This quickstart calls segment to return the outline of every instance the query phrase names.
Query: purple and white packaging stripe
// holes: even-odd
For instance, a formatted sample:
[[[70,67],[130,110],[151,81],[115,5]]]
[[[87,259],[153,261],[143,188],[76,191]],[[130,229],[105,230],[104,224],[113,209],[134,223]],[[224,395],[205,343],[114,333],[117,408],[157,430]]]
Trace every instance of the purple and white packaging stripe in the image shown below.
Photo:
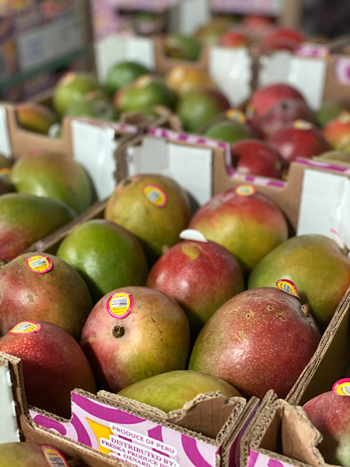
[[[230,144],[223,142],[194,135],[183,133],[178,133],[165,129],[152,127],[150,130],[150,135],[154,137],[165,139],[175,142],[181,142],[199,145],[204,145],[213,148],[221,148],[225,150],[226,169],[229,176],[233,179],[244,182],[248,182],[263,186],[272,186],[278,188],[285,188],[289,182],[287,182],[280,180],[251,175],[240,174],[233,169],[231,162]],[[307,166],[311,168],[319,168],[336,171],[342,174],[350,176],[350,169],[331,164],[324,162],[315,161],[310,159],[298,158],[297,157],[296,162]]]
[[[296,467],[292,464],[290,464],[286,462],[274,459],[267,455],[251,450],[250,451],[248,463],[248,467]]]
[[[209,437],[207,442],[193,438],[188,430],[183,430],[185,433],[164,426],[114,407],[95,401],[76,393],[72,393],[72,417],[70,421],[62,422],[30,410],[30,414],[35,423],[47,429],[52,430],[70,439],[132,464],[150,467],[216,467],[216,456],[220,454],[221,449],[211,443]]]

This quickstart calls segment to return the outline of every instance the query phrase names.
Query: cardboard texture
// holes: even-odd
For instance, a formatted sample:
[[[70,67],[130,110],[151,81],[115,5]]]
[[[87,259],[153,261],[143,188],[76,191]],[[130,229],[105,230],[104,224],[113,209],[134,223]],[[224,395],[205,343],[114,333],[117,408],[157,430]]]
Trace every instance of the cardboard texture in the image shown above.
[[[228,466],[232,447],[245,419],[258,406],[258,399],[252,398],[248,404],[242,396],[226,399],[218,392],[200,395],[181,409],[167,414],[159,410],[117,395],[102,391],[96,396],[77,389],[72,394],[72,419],[68,421],[33,407],[28,408],[25,397],[22,370],[20,360],[0,352],[0,367],[7,368],[11,375],[14,399],[16,403],[16,414],[22,440],[53,446],[64,454],[90,467],[142,465],[165,466],[213,467]],[[116,457],[108,455],[112,452]],[[124,460],[131,460],[131,464]]]
[[[294,466],[303,467],[309,466],[318,467],[325,464],[319,451],[316,446],[321,442],[322,437],[318,431],[312,425],[301,407],[293,407],[283,400],[279,399],[274,401],[270,400],[262,409],[255,420],[255,424],[245,433],[248,439],[249,453],[249,458],[248,463],[249,467],[265,466],[274,464],[284,467]]]

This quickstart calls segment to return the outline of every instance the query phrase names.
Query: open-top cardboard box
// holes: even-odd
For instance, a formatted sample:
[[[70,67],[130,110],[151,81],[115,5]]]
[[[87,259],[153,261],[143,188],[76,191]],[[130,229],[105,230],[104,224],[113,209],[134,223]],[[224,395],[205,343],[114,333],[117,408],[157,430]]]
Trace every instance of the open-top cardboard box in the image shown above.
[[[78,389],[72,393],[72,418],[68,421],[33,407],[28,408],[25,397],[22,372],[20,360],[0,352],[0,387],[4,386],[8,396],[5,402],[6,418],[0,422],[0,432],[3,427],[12,425],[11,440],[20,439],[52,446],[58,449],[65,455],[84,462],[86,466],[92,467],[139,465],[147,466],[216,467],[233,465],[238,445],[237,441],[241,431],[257,409],[259,402],[255,397],[247,401],[241,397],[226,399],[218,392],[200,395],[181,409],[167,414],[159,410],[102,390],[96,395],[90,394]],[[16,410],[16,414],[8,408],[9,390],[9,380],[11,380]],[[19,434],[16,428],[16,420],[19,428]]]
[[[120,146],[116,152],[117,162],[116,176],[118,182],[127,176],[136,173],[160,173],[174,178],[187,190],[197,206],[205,203],[214,195],[223,191],[232,189],[241,184],[251,184],[260,192],[268,196],[282,209],[293,229],[297,231],[305,174],[309,172],[321,172],[327,175],[334,174],[349,177],[350,169],[344,165],[338,165],[301,158],[291,164],[288,181],[285,181],[250,175],[241,175],[234,171],[231,164],[230,148],[228,144],[200,136],[174,132],[170,130],[159,128],[151,128],[148,135],[140,135]]]

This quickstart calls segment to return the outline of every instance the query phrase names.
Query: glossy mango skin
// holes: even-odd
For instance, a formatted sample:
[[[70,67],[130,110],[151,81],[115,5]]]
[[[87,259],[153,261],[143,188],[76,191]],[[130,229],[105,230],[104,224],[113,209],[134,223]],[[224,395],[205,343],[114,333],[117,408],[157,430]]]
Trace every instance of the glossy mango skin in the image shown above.
[[[104,295],[116,288],[132,285],[139,286],[145,286],[148,270],[146,257],[138,240],[133,234],[116,223],[102,219],[88,221],[80,225],[63,240],[58,249],[57,256],[72,266],[81,276],[87,284],[94,304],[101,299]]]
[[[214,242],[205,243],[186,240],[175,245],[162,255],[152,268],[148,276],[146,285],[161,291],[174,298],[184,310],[189,320],[191,331],[193,341],[207,321],[228,299],[244,290],[243,274],[237,260],[232,253],[222,246]]]
[[[45,237],[62,226],[73,220],[76,214],[65,204],[59,201],[27,194],[10,193],[0,196],[0,260],[10,261],[20,254],[34,243],[39,240]]]
[[[173,410],[181,409],[185,403],[190,401],[198,395],[214,391],[221,391],[224,396],[228,398],[238,396],[240,396],[239,392],[232,386],[223,380],[212,375],[186,370],[175,371],[164,373],[148,378],[133,384],[125,388],[118,393],[121,396],[136,400],[140,402],[157,408],[165,412],[169,412]]]
[[[75,338],[79,339],[82,328],[92,308],[91,298],[86,284],[76,271],[64,261],[54,255],[42,254],[50,259],[53,265],[52,269],[42,274],[35,273],[26,266],[26,260],[36,253],[26,253],[19,256],[0,269],[0,336],[6,335],[18,322],[26,320],[43,320],[59,325]]]
[[[11,181],[18,193],[28,194],[43,197],[51,198],[65,203],[73,209],[78,214],[86,210],[92,204],[92,185],[88,175],[82,166],[72,159],[59,154],[43,152],[19,159],[14,163],[11,173]]]
[[[262,399],[268,390],[273,389],[278,396],[282,398],[286,396],[313,355],[320,340],[320,333],[314,320],[308,311],[304,309],[298,299],[275,287],[264,287],[245,291],[228,300],[210,319],[203,328],[196,341],[190,358],[189,369],[211,374],[223,379],[231,384],[244,396],[255,396]]]
[[[60,326],[46,321],[34,320],[41,328],[37,332],[27,333],[8,333],[0,339],[0,351],[14,356],[21,359],[23,371],[25,394],[29,404],[59,416],[69,419],[71,415],[71,391],[78,388],[92,393],[96,392],[95,380],[87,358],[76,340]]]
[[[334,241],[321,235],[304,235],[297,237],[293,237],[280,245],[268,254],[252,272],[249,279],[249,288],[266,287],[273,287],[278,279],[288,279],[295,283],[302,302],[310,305],[312,314],[323,333],[347,289],[350,284],[350,259],[344,255]]]
[[[42,446],[38,444],[34,443],[14,442],[8,443],[0,444],[0,467],[48,467],[48,463],[43,452]]]
[[[63,117],[66,113],[67,109],[72,102],[82,100],[84,99],[84,95],[91,91],[100,90],[104,91],[102,87],[98,82],[96,78],[91,74],[84,72],[74,73],[76,72],[67,72],[58,82],[54,90],[53,97],[53,107],[60,117]]]
[[[350,467],[350,398],[347,396],[341,396],[330,391],[315,397],[306,403],[303,407],[308,417],[317,430],[319,430],[323,437],[323,441],[316,447],[319,449],[327,464],[338,465],[346,467]]]
[[[190,206],[187,194],[173,179],[160,175],[136,175],[127,178],[120,182],[109,199],[105,211],[105,218],[121,225],[138,237],[145,252],[149,264],[153,264],[162,253],[164,246],[170,247],[180,241],[179,233],[187,227],[190,217]],[[143,190],[146,185],[155,185],[165,192],[167,199],[166,204],[162,207],[156,206],[150,202],[144,194]]]
[[[288,238],[288,229],[286,220],[283,214],[275,204],[262,194],[256,193],[250,196],[241,196],[234,190],[229,190],[215,196],[197,211],[190,221],[189,228],[199,230],[207,239],[218,243],[225,247],[235,255],[239,262],[244,273],[251,271],[266,255],[278,245]]]
[[[115,290],[106,295],[95,305],[90,314],[83,329],[80,343],[92,367],[98,387],[116,392],[136,382],[155,375],[169,371],[186,369],[190,343],[190,331],[188,321],[185,314],[175,300],[159,291],[144,287],[125,287]],[[118,319],[111,315],[106,308],[109,298],[119,292],[123,292],[131,295],[133,304],[130,313],[125,317]],[[115,336],[116,330],[120,331],[120,327],[124,331]]]
[[[16,106],[17,117],[20,124],[26,130],[35,132],[43,134],[48,134],[48,131],[51,126],[59,121],[58,117],[53,110],[43,105],[34,103],[23,103]]]

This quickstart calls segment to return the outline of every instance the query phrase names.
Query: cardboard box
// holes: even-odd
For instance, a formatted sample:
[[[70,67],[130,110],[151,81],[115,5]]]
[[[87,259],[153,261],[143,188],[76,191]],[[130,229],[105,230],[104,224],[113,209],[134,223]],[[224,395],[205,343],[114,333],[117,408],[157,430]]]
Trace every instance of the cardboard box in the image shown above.
[[[279,24],[286,27],[296,28],[299,26],[302,9],[302,0],[293,0],[292,2],[287,0],[211,0],[211,7],[213,12],[220,13],[242,15],[261,15],[265,16],[276,17]]]
[[[29,156],[33,152],[41,151],[58,152],[73,158],[85,168],[93,182],[98,199],[104,199],[114,191],[115,181],[113,174],[115,170],[115,162],[114,153],[119,143],[135,135],[139,130],[138,126],[122,123],[105,123],[88,119],[65,118],[63,122],[63,138],[53,138],[20,128],[17,122],[16,107],[9,104],[2,104],[0,108],[0,133],[1,137],[0,152],[10,158],[16,159],[23,156]]]
[[[233,465],[236,446],[235,441],[244,425],[258,407],[258,400],[254,397],[247,403],[244,398],[238,397],[226,399],[218,392],[200,395],[181,409],[167,414],[159,410],[105,391],[100,391],[97,396],[78,390],[72,392],[72,417],[70,421],[65,420],[26,404],[20,360],[0,352],[0,389],[3,385],[8,395],[3,408],[8,411],[0,423],[0,430],[7,426],[12,428],[12,439],[21,436],[22,439],[52,446],[60,450],[63,454],[83,462],[87,466],[92,467],[140,465],[147,466],[218,467]],[[8,373],[10,374],[16,408],[16,416],[20,433],[17,432],[13,413],[9,408]],[[115,456],[110,456],[111,451]]]
[[[320,173],[328,179],[331,175],[338,175],[340,179],[347,180],[350,174],[349,167],[300,158],[291,165],[287,182],[279,180],[256,176],[237,174],[231,166],[230,145],[197,135],[178,133],[169,130],[157,128],[151,128],[149,134],[140,136],[120,146],[116,154],[117,160],[117,167],[116,174],[118,182],[127,176],[136,173],[160,173],[172,177],[188,190],[191,197],[198,206],[204,204],[214,195],[223,191],[232,189],[243,183],[252,185],[260,192],[268,196],[282,209],[294,231],[298,228],[299,214],[304,220],[310,209],[310,203],[301,204],[303,188],[305,193],[304,199],[308,200],[306,190],[311,192],[317,181],[307,179],[307,184],[303,183],[305,175]],[[327,190],[327,186],[322,185],[318,188],[325,191],[322,200],[333,200],[324,212],[323,217],[330,216],[335,202]],[[345,192],[341,191],[339,197],[346,196]],[[328,228],[327,235],[331,236]],[[182,169],[186,163],[186,170]],[[318,202],[322,208],[319,197]]]

